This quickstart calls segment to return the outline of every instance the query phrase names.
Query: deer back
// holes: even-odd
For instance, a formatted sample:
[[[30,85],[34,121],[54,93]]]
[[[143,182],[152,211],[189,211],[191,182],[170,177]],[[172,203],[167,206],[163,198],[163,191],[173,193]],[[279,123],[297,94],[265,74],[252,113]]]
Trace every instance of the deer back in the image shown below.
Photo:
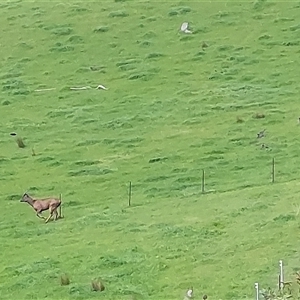
[[[60,200],[55,198],[46,198],[42,199],[35,199],[34,205],[33,205],[36,210],[40,210],[42,211],[47,210],[51,207],[55,208],[59,206],[60,204]]]

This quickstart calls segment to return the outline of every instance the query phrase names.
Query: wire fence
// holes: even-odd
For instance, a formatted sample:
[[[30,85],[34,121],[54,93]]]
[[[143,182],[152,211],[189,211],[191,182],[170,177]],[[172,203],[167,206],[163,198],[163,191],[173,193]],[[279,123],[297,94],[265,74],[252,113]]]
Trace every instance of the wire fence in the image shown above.
[[[159,166],[156,173],[160,174],[151,176],[146,173],[146,177],[141,176],[136,182],[129,181],[128,202],[129,207],[132,201],[132,192],[133,188],[136,193],[141,193],[147,197],[152,198],[156,198],[160,197],[164,198],[199,195],[210,193],[218,193],[239,190],[246,188],[257,187],[292,181],[299,178],[298,169],[298,164],[297,160],[291,162],[290,157],[287,164],[285,159],[281,156],[277,161],[276,157],[268,157],[268,159],[261,158],[257,160],[253,159],[253,163],[247,165],[247,167],[243,167],[244,160],[239,164],[235,164],[231,161],[227,162],[224,160],[217,165],[212,163],[205,168],[197,167],[197,165],[193,168],[179,168],[178,173],[174,172],[178,169],[170,170],[171,166],[166,164],[165,169]]]

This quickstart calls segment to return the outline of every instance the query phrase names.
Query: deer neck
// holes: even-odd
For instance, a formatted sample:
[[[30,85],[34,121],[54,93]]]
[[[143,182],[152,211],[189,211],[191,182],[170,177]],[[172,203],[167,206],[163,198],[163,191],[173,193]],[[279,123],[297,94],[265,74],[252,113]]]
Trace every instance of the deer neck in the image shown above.
[[[36,200],[35,200],[31,198],[30,197],[27,201],[28,204],[33,207]]]

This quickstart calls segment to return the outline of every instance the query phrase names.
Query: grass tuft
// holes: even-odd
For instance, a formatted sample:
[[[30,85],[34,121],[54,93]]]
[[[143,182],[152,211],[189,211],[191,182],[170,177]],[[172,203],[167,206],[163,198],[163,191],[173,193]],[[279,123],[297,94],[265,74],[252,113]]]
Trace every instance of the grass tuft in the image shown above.
[[[70,284],[70,280],[68,275],[64,274],[62,276],[61,274],[60,280],[60,284],[63,286],[69,285]]]
[[[8,100],[4,100],[0,103],[4,106],[6,106],[11,104],[12,103]]]
[[[98,33],[103,33],[108,31],[109,29],[109,27],[107,26],[100,26],[96,28],[92,31]]]
[[[60,42],[56,42],[54,46],[50,48],[50,52],[68,52],[73,51],[76,49],[72,46],[68,45],[64,45],[64,44]]]
[[[161,53],[155,52],[154,53],[150,53],[146,55],[146,59],[152,59],[159,58],[165,56]]]
[[[175,16],[181,14],[185,14],[190,12],[193,10],[190,7],[186,6],[180,6],[178,7],[173,7],[168,13],[169,16]]]
[[[257,119],[261,119],[265,118],[265,114],[263,113],[257,113],[253,115],[253,118]]]
[[[126,11],[120,10],[118,11],[116,11],[110,12],[108,16],[111,18],[121,18],[128,17],[129,15]]]
[[[69,27],[58,27],[52,30],[51,31],[52,34],[59,36],[63,36],[70,35],[73,31],[73,29]]]
[[[25,144],[22,138],[21,137],[17,137],[16,140],[16,142],[19,148],[25,148]]]
[[[71,177],[78,176],[95,176],[106,175],[114,172],[113,170],[108,168],[92,167],[87,167],[85,168],[84,168],[76,170],[71,170],[68,172],[69,176],[73,176]]]
[[[239,116],[236,118],[236,122],[238,123],[242,123],[245,121],[240,117]]]
[[[91,285],[91,290],[94,291],[101,292],[105,290],[105,287],[101,279],[96,279],[98,280],[92,280]]]
[[[167,157],[156,157],[158,158],[153,158],[149,160],[149,163],[151,163],[163,161],[167,160]]]
[[[67,41],[71,43],[78,44],[84,43],[84,40],[81,36],[75,35],[71,36],[70,36]]]

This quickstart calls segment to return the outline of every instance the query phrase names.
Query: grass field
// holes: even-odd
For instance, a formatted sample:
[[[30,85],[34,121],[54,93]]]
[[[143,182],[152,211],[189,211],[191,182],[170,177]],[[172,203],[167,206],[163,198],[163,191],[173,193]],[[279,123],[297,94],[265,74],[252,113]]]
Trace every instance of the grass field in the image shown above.
[[[196,300],[207,294],[209,299],[254,299],[254,282],[259,282],[262,287],[277,287],[278,260],[283,259],[287,278],[300,268],[299,253],[300,206],[299,107],[300,1],[196,1],[81,1],[0,1],[1,36],[0,87],[1,152],[0,156],[1,202],[0,237],[0,300],[21,299],[182,299],[188,286],[193,286]],[[64,219],[44,224],[27,204],[19,202],[25,190],[34,197],[57,196],[62,193]],[[91,292],[91,280],[101,277],[106,288],[104,292]],[[179,33],[180,24],[189,21],[192,34]],[[25,148],[18,148],[11,131],[24,138]],[[71,282],[68,286],[60,286],[60,275],[67,273]],[[275,183],[271,183],[271,161],[275,158]],[[132,205],[128,208],[128,185],[132,181]],[[202,170],[205,170],[205,194],[201,188]],[[257,133],[266,128],[266,136],[258,140]],[[70,87],[92,86],[86,90],[70,90]],[[101,83],[109,90],[95,89]]]

